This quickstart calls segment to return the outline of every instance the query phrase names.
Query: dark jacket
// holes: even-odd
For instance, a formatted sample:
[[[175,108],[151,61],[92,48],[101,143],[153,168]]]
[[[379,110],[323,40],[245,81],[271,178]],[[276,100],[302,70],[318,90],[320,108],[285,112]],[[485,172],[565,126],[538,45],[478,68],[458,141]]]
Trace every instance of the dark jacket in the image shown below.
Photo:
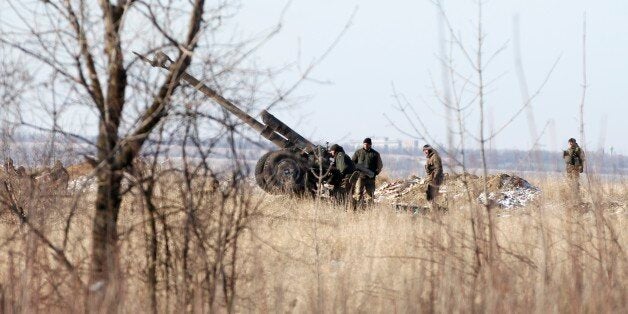
[[[337,152],[335,157],[334,158],[334,162],[335,166],[338,171],[343,177],[349,175],[351,175],[355,170],[355,165],[353,161],[347,156],[345,152],[341,150]]]
[[[382,160],[379,153],[373,149],[365,150],[363,147],[354,153],[352,160],[356,165],[362,165],[372,171],[377,175],[382,171],[383,165]]]
[[[425,165],[425,169],[427,176],[427,180],[429,184],[436,185],[441,185],[443,181],[444,175],[442,164],[442,161],[439,155],[435,150],[431,149],[427,157],[427,160]]]

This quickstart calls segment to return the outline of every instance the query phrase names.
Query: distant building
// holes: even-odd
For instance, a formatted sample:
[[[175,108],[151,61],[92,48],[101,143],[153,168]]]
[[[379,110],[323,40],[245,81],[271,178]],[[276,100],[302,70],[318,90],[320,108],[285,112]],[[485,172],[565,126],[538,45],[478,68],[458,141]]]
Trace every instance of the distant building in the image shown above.
[[[374,149],[383,152],[389,152],[393,153],[397,152],[414,153],[418,152],[420,149],[419,141],[415,139],[409,140],[391,139],[387,137],[379,138],[371,137]],[[355,151],[363,146],[362,140],[351,140],[347,146],[353,148]]]

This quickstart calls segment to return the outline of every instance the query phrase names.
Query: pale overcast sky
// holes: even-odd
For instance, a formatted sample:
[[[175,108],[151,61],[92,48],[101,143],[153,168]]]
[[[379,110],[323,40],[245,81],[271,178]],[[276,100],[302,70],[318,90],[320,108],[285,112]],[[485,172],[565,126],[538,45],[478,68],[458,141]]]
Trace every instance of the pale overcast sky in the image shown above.
[[[261,63],[276,64],[295,59],[300,49],[304,63],[321,54],[340,32],[353,12],[357,9],[352,25],[339,44],[313,74],[317,79],[333,81],[331,85],[305,84],[296,95],[311,95],[311,99],[293,110],[273,112],[278,116],[312,139],[322,141],[361,139],[366,136],[409,139],[391,127],[382,114],[386,113],[405,128],[401,114],[393,109],[392,84],[412,102],[437,141],[445,143],[446,135],[442,108],[434,97],[431,81],[440,82],[441,67],[437,57],[439,51],[438,14],[435,6],[428,0],[387,1],[373,0],[294,0],[285,14],[282,33],[270,42],[258,56]],[[548,122],[541,144],[544,149],[561,149],[569,137],[578,137],[579,106],[582,92],[582,24],[585,11],[587,26],[587,73],[589,86],[587,90],[585,116],[588,148],[593,149],[614,147],[617,152],[628,153],[628,142],[623,138],[628,132],[627,114],[628,84],[628,0],[587,1],[579,0],[495,0],[486,2],[484,13],[487,52],[493,51],[509,40],[508,46],[487,69],[488,80],[504,74],[490,89],[486,102],[488,119],[496,128],[505,122],[521,106],[522,100],[515,68],[513,45],[513,19],[519,15],[522,58],[530,93],[537,89],[556,60],[560,59],[548,82],[532,104],[539,133]],[[237,21],[245,31],[255,32],[274,24],[286,4],[286,0],[246,0]],[[448,0],[444,3],[453,28],[459,32],[468,45],[474,50],[477,15],[475,1]],[[495,147],[529,149],[532,144],[525,112],[492,143]],[[458,59],[457,64],[464,64],[464,59]],[[478,116],[477,109],[470,114]]]
[[[351,26],[331,53],[312,73],[313,77],[333,84],[305,83],[292,96],[310,96],[309,100],[290,110],[273,110],[274,114],[304,135],[319,143],[354,140],[369,137],[408,140],[412,139],[399,132],[383,117],[385,113],[401,127],[410,130],[402,115],[394,109],[393,84],[413,105],[437,143],[446,143],[446,126],[443,108],[435,97],[432,82],[441,85],[441,66],[437,56],[439,52],[439,13],[430,0],[294,0],[285,12],[282,31],[257,52],[256,63],[267,66],[278,66],[299,59],[304,66],[324,52],[343,29],[355,11]],[[582,91],[582,39],[583,17],[586,11],[587,35],[587,66],[588,86],[586,99],[585,116],[588,149],[611,148],[628,155],[628,142],[623,138],[628,132],[628,106],[628,0],[491,0],[485,2],[483,15],[486,57],[507,42],[506,48],[494,60],[486,70],[486,80],[499,79],[489,87],[486,99],[487,130],[501,126],[521,107],[522,103],[514,56],[514,18],[519,16],[521,53],[529,91],[533,93],[541,84],[554,63],[560,57],[552,75],[532,104],[538,132],[545,131],[539,143],[541,148],[555,150],[563,148],[570,137],[579,138],[579,107]],[[237,26],[243,37],[259,33],[274,26],[289,0],[243,0],[240,13],[229,23]],[[445,9],[453,27],[470,50],[475,50],[478,14],[475,0],[445,0]],[[524,112],[491,143],[493,147],[531,149],[533,141]],[[478,108],[469,112],[469,128],[477,134]],[[454,61],[461,73],[468,73],[469,66],[459,54]],[[478,146],[470,139],[467,146]]]

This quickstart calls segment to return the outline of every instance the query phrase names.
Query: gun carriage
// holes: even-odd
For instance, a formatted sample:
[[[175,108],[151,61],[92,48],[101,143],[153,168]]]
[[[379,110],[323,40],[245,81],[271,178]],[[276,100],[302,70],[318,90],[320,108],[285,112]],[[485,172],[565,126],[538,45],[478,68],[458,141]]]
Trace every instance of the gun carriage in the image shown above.
[[[298,133],[264,109],[260,114],[262,121],[259,121],[242,110],[237,106],[187,72],[182,72],[180,78],[227,110],[256,131],[275,145],[277,149],[266,153],[258,160],[255,169],[255,181],[265,191],[272,194],[287,194],[302,195],[308,193],[315,193],[319,187],[319,179],[321,172],[326,174],[331,164],[329,160],[330,155],[326,146],[316,145]],[[170,70],[174,65],[168,56],[161,52],[156,52],[153,61],[135,52],[139,58],[153,66]],[[374,175],[369,169],[358,167],[360,171],[370,176]]]

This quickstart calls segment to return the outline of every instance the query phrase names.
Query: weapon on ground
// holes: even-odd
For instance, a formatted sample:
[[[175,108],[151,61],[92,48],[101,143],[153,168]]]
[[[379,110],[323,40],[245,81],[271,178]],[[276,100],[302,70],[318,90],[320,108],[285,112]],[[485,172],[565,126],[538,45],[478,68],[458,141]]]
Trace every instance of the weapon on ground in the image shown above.
[[[318,187],[318,176],[321,168],[325,172],[329,167],[329,154],[326,147],[314,144],[298,133],[264,109],[260,114],[262,122],[249,115],[217,92],[185,71],[181,73],[180,78],[230,112],[274,144],[279,150],[271,151],[265,154],[258,160],[255,170],[255,178],[258,185],[267,192],[273,194],[303,194],[307,192],[314,193]],[[155,53],[153,61],[138,53],[134,52],[141,60],[153,66],[171,70],[175,65],[167,55],[160,51]],[[361,165],[356,168],[371,178],[375,176],[373,172]]]

